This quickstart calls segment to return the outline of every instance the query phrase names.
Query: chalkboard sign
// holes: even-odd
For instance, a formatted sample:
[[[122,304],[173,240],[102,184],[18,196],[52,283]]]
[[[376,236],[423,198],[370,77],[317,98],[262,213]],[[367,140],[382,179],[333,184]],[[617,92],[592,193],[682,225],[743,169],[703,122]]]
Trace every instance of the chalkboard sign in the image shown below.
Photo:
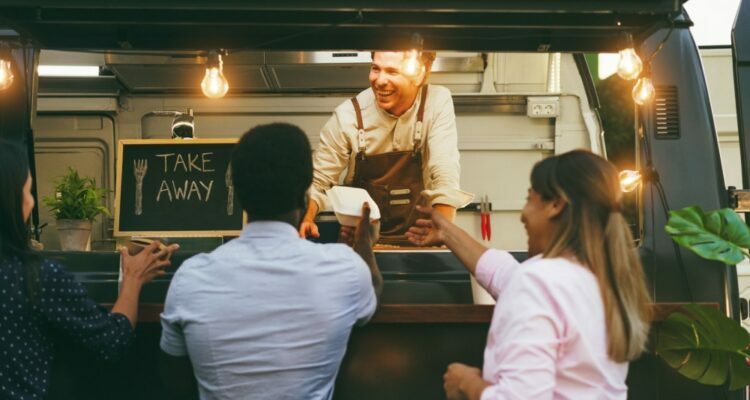
[[[243,213],[232,183],[230,169],[231,153],[238,139],[196,139],[192,140],[121,140],[118,144],[117,178],[115,224],[115,236],[224,236],[239,235],[243,225]]]

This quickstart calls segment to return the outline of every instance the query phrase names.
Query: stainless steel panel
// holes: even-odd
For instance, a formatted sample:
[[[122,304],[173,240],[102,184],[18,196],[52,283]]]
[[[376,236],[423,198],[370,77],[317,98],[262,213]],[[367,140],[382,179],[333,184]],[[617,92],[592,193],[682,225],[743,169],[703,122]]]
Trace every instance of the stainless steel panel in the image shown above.
[[[113,64],[108,67],[131,92],[145,92],[198,91],[205,72],[205,66],[201,64]],[[231,92],[259,91],[266,92],[271,89],[264,76],[260,65],[225,65],[224,73],[229,83]]]
[[[366,88],[370,85],[368,81],[369,65],[318,65],[314,64],[302,65],[290,65],[267,66],[273,81],[280,91],[338,91],[345,90],[355,92]]]
[[[306,52],[300,51],[298,52],[267,52],[266,55],[267,56],[266,63],[270,65],[292,64],[371,64],[371,59],[370,52],[344,51],[326,51]]]
[[[344,51],[280,51],[276,52],[242,51],[224,56],[224,72],[230,84],[230,90],[234,92],[353,92],[368,87],[367,77],[371,60],[370,52]],[[135,54],[105,54],[105,64],[131,92],[195,92],[202,79],[206,60],[202,52],[186,52],[164,54],[143,52]],[[484,69],[486,63],[480,53],[446,53],[435,60],[432,70],[437,74],[446,73],[461,74],[465,73],[480,74]],[[478,77],[473,84],[470,89],[478,85]],[[440,82],[450,87],[450,82]]]

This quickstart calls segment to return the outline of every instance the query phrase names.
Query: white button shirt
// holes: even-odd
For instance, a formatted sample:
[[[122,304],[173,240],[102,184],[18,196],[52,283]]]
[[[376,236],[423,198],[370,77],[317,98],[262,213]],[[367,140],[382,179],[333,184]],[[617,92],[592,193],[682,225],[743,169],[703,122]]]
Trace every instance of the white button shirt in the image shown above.
[[[460,165],[454,109],[450,91],[445,87],[429,85],[423,120],[422,142],[424,195],[430,205],[444,204],[459,208],[465,206],[473,199],[473,195],[459,189]],[[351,101],[347,100],[336,108],[334,113],[321,130],[319,146],[313,157],[314,173],[310,196],[318,205],[321,210],[330,208],[325,191],[339,183],[343,171],[347,169],[343,183],[349,185],[353,182],[355,158],[359,150],[356,112]],[[372,89],[368,88],[356,95],[361,108],[366,139],[366,155],[380,154],[389,152],[413,150],[418,108],[421,101],[421,89],[414,104],[403,114],[397,117],[378,107]]]

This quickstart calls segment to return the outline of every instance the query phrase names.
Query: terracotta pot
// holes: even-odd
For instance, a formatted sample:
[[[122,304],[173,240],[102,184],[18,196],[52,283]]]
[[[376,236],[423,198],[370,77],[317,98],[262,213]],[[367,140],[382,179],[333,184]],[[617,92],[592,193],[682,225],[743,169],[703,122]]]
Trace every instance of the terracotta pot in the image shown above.
[[[64,251],[90,251],[90,245],[92,225],[92,221],[88,220],[77,220],[61,219],[57,221],[57,227],[61,248]]]

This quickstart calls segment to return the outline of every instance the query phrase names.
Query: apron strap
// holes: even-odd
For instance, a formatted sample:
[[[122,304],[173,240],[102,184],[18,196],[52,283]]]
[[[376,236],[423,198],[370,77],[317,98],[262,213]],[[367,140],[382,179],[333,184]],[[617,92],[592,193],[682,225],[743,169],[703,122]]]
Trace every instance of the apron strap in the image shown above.
[[[366,148],[365,133],[363,123],[363,119],[360,106],[356,96],[351,99],[355,112],[357,121],[358,139],[358,156],[364,158]]]
[[[427,99],[428,85],[424,85],[422,89],[421,97],[421,101],[418,109],[414,140],[414,152],[417,153],[421,143],[422,139],[423,120],[426,101]]]

